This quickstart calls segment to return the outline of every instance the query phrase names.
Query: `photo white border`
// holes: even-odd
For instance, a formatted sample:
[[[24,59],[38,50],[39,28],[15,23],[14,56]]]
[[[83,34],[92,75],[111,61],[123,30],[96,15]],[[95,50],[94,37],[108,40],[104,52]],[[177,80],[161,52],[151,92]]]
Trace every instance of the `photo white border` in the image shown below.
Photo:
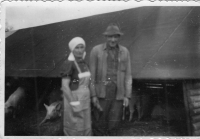
[[[0,139],[50,139],[60,139],[69,138],[73,139],[80,138],[84,139],[91,138],[99,138],[97,137],[78,137],[52,136],[25,136],[4,136],[4,89],[5,83],[4,85],[5,69],[5,22],[6,14],[5,12],[7,7],[12,6],[19,6],[20,2],[22,7],[24,2],[29,5],[30,7],[33,6],[44,6],[46,7],[47,5],[51,7],[53,3],[57,3],[59,2],[57,1],[52,2],[46,1],[47,2],[40,1],[34,2],[36,1],[27,2],[23,1],[23,2],[17,1],[2,1],[0,6],[0,20],[0,31],[1,29],[0,36],[0,46],[1,44],[0,51],[0,84],[1,82],[0,91],[0,116],[1,120],[0,125]],[[100,3],[105,4],[112,6],[114,6],[120,3],[131,3],[136,4],[133,6],[200,6],[200,2],[196,1],[173,1],[175,2],[169,1],[149,1],[145,0],[140,2],[134,1],[135,2],[130,1],[124,2],[126,1],[99,1]],[[131,138],[138,139],[142,139],[146,138],[153,139],[170,139],[179,138],[183,139],[196,138],[196,139],[199,137],[159,137],[155,136],[157,137],[105,137],[108,138],[113,138],[126,139],[124,138],[133,139]],[[90,1],[90,2],[86,0],[86,2],[85,0],[77,3],[82,4],[83,7],[85,7],[85,2],[94,3],[97,1]],[[69,2],[71,3],[75,3],[78,1],[62,1],[58,3],[61,3]],[[21,29],[20,27],[16,29]],[[98,5],[94,5],[94,7],[96,6]],[[69,19],[70,20],[74,18]]]

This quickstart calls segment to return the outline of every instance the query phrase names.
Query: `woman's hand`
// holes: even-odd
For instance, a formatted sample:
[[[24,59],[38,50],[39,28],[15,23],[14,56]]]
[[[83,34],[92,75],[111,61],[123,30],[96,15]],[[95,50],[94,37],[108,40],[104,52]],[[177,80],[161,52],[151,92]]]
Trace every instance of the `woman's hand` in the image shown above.
[[[129,104],[129,99],[126,97],[124,97],[123,104],[123,106],[127,107]]]

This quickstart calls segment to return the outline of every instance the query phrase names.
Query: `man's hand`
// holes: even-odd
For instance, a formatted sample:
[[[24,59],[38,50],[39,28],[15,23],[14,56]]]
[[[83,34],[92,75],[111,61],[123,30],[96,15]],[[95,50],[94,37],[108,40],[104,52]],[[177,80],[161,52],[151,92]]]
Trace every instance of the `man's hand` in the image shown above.
[[[98,109],[101,111],[103,111],[102,107],[100,106],[99,101],[97,97],[93,97],[92,100],[93,105]]]
[[[126,97],[124,97],[123,104],[123,106],[127,107],[129,104],[129,99]]]
[[[96,105],[98,100],[97,97],[92,97],[92,102],[95,107]]]

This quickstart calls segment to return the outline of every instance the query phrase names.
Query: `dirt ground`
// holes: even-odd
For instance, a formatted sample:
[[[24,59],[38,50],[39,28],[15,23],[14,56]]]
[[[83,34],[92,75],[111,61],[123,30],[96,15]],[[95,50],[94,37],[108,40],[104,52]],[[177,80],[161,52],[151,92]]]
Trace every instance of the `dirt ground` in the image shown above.
[[[121,130],[118,135],[121,136],[186,136],[187,134],[186,127],[185,123],[181,123],[181,121],[175,121],[168,123],[165,121],[160,120],[162,119],[149,119],[147,120],[130,122],[126,121],[121,125]]]
[[[38,114],[37,115],[35,111],[26,111],[26,113],[22,116],[15,119],[11,118],[5,120],[5,136],[62,136],[62,131],[61,118],[56,120],[52,122],[48,122],[43,125],[39,127],[38,124],[42,121],[46,114],[45,108],[44,110],[40,110]],[[118,133],[118,136],[185,136],[187,135],[186,122],[184,121],[172,121],[168,123],[160,118],[155,119],[149,118],[145,120],[137,121],[135,117],[131,122],[127,121],[123,121],[121,125],[120,124],[120,129]]]

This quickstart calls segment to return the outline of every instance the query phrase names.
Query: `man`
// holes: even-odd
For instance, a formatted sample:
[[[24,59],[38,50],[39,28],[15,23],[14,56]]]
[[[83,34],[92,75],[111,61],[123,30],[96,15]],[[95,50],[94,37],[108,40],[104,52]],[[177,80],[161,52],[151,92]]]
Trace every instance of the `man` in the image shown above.
[[[105,32],[103,33],[106,39],[106,43],[101,44],[94,47],[91,52],[90,57],[91,84],[90,85],[92,101],[97,108],[101,107],[104,111],[100,112],[96,108],[94,112],[93,123],[94,130],[93,131],[94,135],[101,136],[105,135],[106,136],[115,136],[117,132],[117,129],[122,117],[122,113],[123,105],[127,107],[131,96],[132,81],[131,70],[130,58],[129,51],[125,47],[120,45],[119,42],[121,35],[123,35],[118,26],[114,24],[110,24],[107,28]]]

